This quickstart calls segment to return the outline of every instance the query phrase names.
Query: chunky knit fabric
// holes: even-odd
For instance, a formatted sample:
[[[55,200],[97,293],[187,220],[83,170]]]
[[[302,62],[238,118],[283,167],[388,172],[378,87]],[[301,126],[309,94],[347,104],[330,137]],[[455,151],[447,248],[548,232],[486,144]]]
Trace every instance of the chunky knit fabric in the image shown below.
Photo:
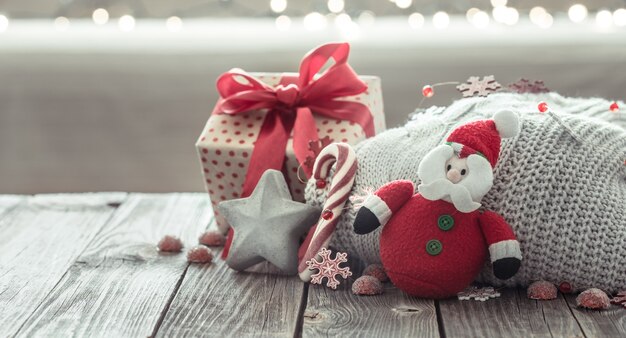
[[[554,93],[544,94],[522,94],[498,93],[485,98],[470,98],[458,100],[447,108],[433,107],[416,113],[405,126],[389,130],[356,146],[359,165],[352,195],[362,195],[392,180],[408,179],[419,185],[417,170],[420,161],[427,152],[443,142],[452,130],[459,125],[472,120],[489,118],[498,110],[509,109],[520,114],[521,132],[517,137],[503,141],[500,157],[494,172],[494,186],[482,201],[484,207],[502,215],[515,231],[520,243],[523,256],[522,266],[516,276],[504,282],[494,277],[487,262],[478,279],[495,285],[524,286],[536,280],[546,280],[556,283],[567,281],[577,290],[594,287],[613,292],[626,286],[626,112],[613,113],[608,110],[611,102],[601,99],[566,98]],[[356,213],[353,202],[348,202],[331,244],[341,250],[368,263],[379,263],[379,229],[365,236],[353,233],[353,223]],[[316,188],[314,182],[309,182],[306,192],[308,203],[322,205],[326,193]],[[541,101],[547,102],[552,112],[538,113],[537,103]],[[618,102],[619,106],[626,108],[623,102]]]

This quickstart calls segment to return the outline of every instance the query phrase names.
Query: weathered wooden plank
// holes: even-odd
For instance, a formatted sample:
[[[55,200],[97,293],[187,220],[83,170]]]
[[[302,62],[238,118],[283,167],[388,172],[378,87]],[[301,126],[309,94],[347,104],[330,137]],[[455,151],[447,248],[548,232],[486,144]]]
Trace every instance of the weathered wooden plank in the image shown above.
[[[40,304],[66,272],[70,266],[109,219],[116,209],[106,205],[114,199],[118,204],[126,195],[94,194],[82,197],[82,205],[71,199],[76,196],[66,195],[49,195],[30,197],[0,218],[0,336],[6,337],[14,335],[26,319]]]
[[[562,295],[555,300],[541,301],[532,300],[527,297],[525,289],[501,289],[501,298],[491,299],[485,302],[475,301],[460,301],[456,299],[441,300],[438,304],[445,337],[465,337],[469,336],[482,337],[580,337],[584,336]]]
[[[215,263],[208,266],[191,265],[175,298],[162,324],[157,331],[158,337],[186,337],[209,336],[221,337],[228,336],[277,336],[292,337],[295,333],[305,289],[305,285],[297,277],[281,275],[277,269],[268,263],[262,263],[245,272],[237,272],[229,268],[220,258]]]
[[[331,336],[349,337],[439,337],[439,333],[435,305],[434,301],[412,297],[408,296],[390,283],[386,283],[384,294],[375,296],[355,296],[351,291],[352,282],[361,274],[362,267],[356,261],[351,261],[352,277],[345,281],[335,290],[319,285],[310,285],[308,292],[308,303],[304,314],[303,331],[303,337]]]
[[[568,295],[565,297],[573,314],[578,322],[584,333],[588,337],[626,337],[626,310],[622,307],[613,304],[609,309],[600,311],[583,309],[576,306],[576,295]]]
[[[131,195],[118,210],[113,218],[102,230],[19,332],[20,336],[64,336],[70,334],[85,337],[145,337],[151,334],[174,292],[188,265],[185,254],[159,254],[155,245],[165,234],[179,235],[186,245],[197,245],[197,237],[206,227],[211,218],[211,210],[208,198],[203,194],[169,194],[165,195]]]
[[[433,337],[439,337],[436,313],[433,301],[408,296],[398,289],[392,286],[387,286],[384,295],[378,296],[354,296],[347,287],[334,291],[325,287],[310,285],[309,290],[309,303],[304,315],[303,337],[328,336],[383,337],[402,337],[406,336]]]
[[[15,208],[18,204],[24,200],[25,200],[26,196],[18,195],[0,195],[0,218],[5,213]]]

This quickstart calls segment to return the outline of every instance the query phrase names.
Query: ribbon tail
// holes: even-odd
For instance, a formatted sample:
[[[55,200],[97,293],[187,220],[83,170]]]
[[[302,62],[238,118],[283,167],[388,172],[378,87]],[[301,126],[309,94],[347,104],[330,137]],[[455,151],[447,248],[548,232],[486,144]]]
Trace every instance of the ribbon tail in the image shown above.
[[[227,238],[226,243],[225,241],[224,247],[222,251],[221,257],[224,261],[228,256],[229,250],[232,244],[232,242],[234,235],[234,231],[231,226],[228,231]]]
[[[307,179],[311,177],[313,168],[306,165],[306,160],[309,155],[310,157],[311,152],[308,146],[309,141],[317,141],[319,137],[317,132],[317,128],[311,110],[308,108],[299,108],[297,114],[293,130],[293,147],[296,158],[298,162],[302,167],[307,177]]]
[[[248,197],[253,191],[264,172],[269,169],[273,169],[281,171],[284,161],[287,143],[289,139],[291,127],[288,121],[283,120],[276,111],[269,111],[266,117],[254,146],[242,190],[241,197]]]

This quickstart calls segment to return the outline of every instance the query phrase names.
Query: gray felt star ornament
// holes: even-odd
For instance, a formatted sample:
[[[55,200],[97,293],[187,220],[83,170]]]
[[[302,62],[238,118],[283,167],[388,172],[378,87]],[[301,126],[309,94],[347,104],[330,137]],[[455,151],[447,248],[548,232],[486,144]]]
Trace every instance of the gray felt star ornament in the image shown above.
[[[302,203],[293,201],[282,173],[276,170],[267,170],[262,176],[250,197],[219,202],[218,209],[234,230],[234,235],[226,262],[234,270],[242,271],[254,265],[267,260],[284,272],[290,274],[297,274],[299,239],[318,221],[321,209]]]

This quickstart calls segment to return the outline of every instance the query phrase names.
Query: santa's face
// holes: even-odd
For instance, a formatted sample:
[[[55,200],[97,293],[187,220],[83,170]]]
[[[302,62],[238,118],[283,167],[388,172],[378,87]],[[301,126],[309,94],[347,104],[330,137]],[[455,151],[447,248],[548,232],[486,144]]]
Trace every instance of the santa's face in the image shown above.
[[[422,182],[417,189],[423,197],[429,200],[437,200],[442,199],[451,203],[461,212],[470,212],[479,208],[481,199],[490,189],[493,183],[493,176],[492,169],[488,161],[479,155],[473,154],[465,158],[460,158],[449,145],[441,145],[434,149],[425,156],[418,168],[418,174]]]
[[[462,180],[469,175],[469,169],[467,163],[467,158],[460,158],[456,155],[454,155],[446,161],[446,178],[450,181],[455,184],[459,183]]]

